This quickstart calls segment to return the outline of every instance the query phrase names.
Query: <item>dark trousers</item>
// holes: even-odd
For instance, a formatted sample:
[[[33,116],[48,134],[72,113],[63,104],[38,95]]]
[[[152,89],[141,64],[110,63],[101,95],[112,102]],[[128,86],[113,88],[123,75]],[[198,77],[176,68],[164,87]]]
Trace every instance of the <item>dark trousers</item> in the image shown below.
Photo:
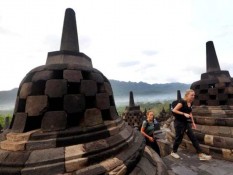
[[[199,145],[198,141],[195,136],[193,132],[191,127],[191,123],[183,122],[176,120],[175,120],[174,124],[176,135],[175,140],[173,146],[173,152],[177,152],[178,148],[182,141],[182,140],[185,132],[191,141],[197,152],[197,153],[201,153],[201,149]]]
[[[160,154],[160,150],[158,145],[155,139],[154,142],[150,142],[149,139],[145,138],[146,142],[146,145],[150,146],[155,152],[157,152],[158,155],[161,156]]]

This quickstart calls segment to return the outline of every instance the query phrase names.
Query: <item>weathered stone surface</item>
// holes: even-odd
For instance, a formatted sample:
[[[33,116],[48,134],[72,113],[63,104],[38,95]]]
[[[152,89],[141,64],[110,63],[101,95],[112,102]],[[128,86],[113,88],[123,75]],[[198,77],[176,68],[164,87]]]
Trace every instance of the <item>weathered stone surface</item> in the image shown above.
[[[23,167],[26,161],[27,161],[30,154],[30,152],[12,152],[5,158],[4,163],[4,164],[9,166],[11,167],[15,166],[15,167],[19,166],[17,167]]]
[[[22,141],[14,142],[7,140],[3,140],[5,141],[0,142],[0,148],[4,150],[15,151],[23,151],[25,148],[26,141]]]
[[[89,76],[90,80],[93,80],[97,82],[98,83],[103,83],[104,81],[104,80],[103,76],[99,73],[91,72]]]
[[[80,82],[81,80],[82,79],[83,79],[81,72],[82,71],[74,70],[64,70],[63,73],[63,78],[67,80],[69,82]]]
[[[97,83],[95,81],[91,80],[82,80],[81,83],[81,93],[86,95],[87,96],[95,96],[95,95],[97,92]]]
[[[115,119],[119,117],[116,109],[115,106],[110,106],[109,111],[110,109],[110,113],[111,119]]]
[[[43,113],[46,109],[48,106],[48,97],[44,95],[45,96],[29,96],[27,99],[26,103],[26,107],[25,112],[28,113],[28,116],[37,116],[43,114]]]
[[[42,120],[41,129],[44,131],[53,131],[62,130],[66,128],[67,120],[67,114],[63,111],[49,111],[51,112],[46,112]],[[55,121],[57,122],[54,122]]]
[[[25,168],[22,171],[22,175],[31,174],[33,174],[38,175],[43,174],[47,175],[52,174],[64,173],[65,171],[64,152],[64,148],[62,147],[60,148],[46,149],[42,150],[38,150],[32,151],[28,159],[25,164]],[[49,166],[48,164],[49,162]]]
[[[84,148],[86,152],[89,152],[96,151],[106,148],[110,147],[109,146],[109,145],[105,139],[102,139],[97,141],[91,142],[84,144]]]
[[[204,139],[205,143],[205,144],[212,145],[214,144],[213,140],[214,140],[212,135],[205,135]]]
[[[113,93],[110,83],[106,82],[104,82],[104,86],[105,92],[107,92],[109,95],[113,95]]]
[[[38,81],[42,81],[42,80],[46,81],[54,78],[54,74],[53,71],[43,70],[45,71],[36,72],[34,76],[32,78],[33,83],[34,82]]]
[[[32,83],[30,82],[26,83],[24,83],[21,88],[20,91],[19,97],[22,99],[26,99],[28,95],[29,96],[31,94],[32,90]]]
[[[106,93],[100,93],[96,94],[96,105],[99,109],[103,110],[104,109],[108,109],[110,106],[109,95]]]
[[[13,130],[11,131],[18,132],[24,132],[26,125],[27,117],[27,113],[16,113],[15,116],[13,124],[11,129]]]
[[[52,80],[48,80],[46,83],[45,94],[49,96],[50,97],[54,98],[55,97],[63,97],[63,94],[64,96],[67,92],[67,80],[58,80],[54,79]]]
[[[64,108],[66,111],[66,112],[70,113],[74,113],[83,111],[85,108],[85,99],[84,95],[80,94],[75,94],[73,95],[65,95],[64,98]]]
[[[92,109],[87,109],[85,112],[84,118],[85,122],[85,126],[88,126],[89,127],[101,124],[103,124],[103,121],[101,111],[98,109],[94,108]]]
[[[78,159],[69,160],[65,161],[65,168],[66,172],[70,172],[80,169],[85,168],[83,167],[87,166],[88,162],[88,158],[76,158]]]
[[[48,162],[53,161],[54,163],[63,162],[64,162],[65,158],[64,146],[59,148],[53,148],[49,149],[37,150],[32,151],[25,164],[26,167],[28,167],[32,165],[44,165]],[[51,173],[52,175],[52,172]]]
[[[74,145],[65,147],[65,160],[68,161],[74,159],[76,159],[81,158],[86,151],[84,147],[84,144],[77,144],[79,145]]]

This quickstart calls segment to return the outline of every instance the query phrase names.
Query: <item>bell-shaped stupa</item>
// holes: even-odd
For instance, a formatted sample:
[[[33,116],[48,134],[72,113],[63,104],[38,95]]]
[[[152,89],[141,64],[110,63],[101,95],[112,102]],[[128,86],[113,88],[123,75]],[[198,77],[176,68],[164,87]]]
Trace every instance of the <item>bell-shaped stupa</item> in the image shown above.
[[[139,105],[135,105],[133,93],[134,92],[130,91],[129,96],[129,106],[126,106],[124,113],[123,112],[122,117],[129,125],[138,129],[140,129],[141,126],[143,121],[143,114],[141,110],[140,111],[140,107]]]
[[[136,172],[149,175],[148,172],[160,172],[162,166],[157,166],[156,159],[156,153],[146,147],[141,134],[130,127],[119,117],[116,110],[112,88],[107,78],[99,71],[93,68],[91,60],[89,57],[79,51],[78,37],[76,24],[75,13],[72,9],[67,9],[65,15],[60,51],[49,52],[45,65],[37,67],[30,71],[22,81],[19,87],[13,118],[9,129],[1,136],[0,149],[0,174],[19,174],[23,175],[34,174],[52,175],[53,174],[75,174],[80,175],[86,174],[90,175],[97,174],[128,174]]]
[[[195,91],[196,96],[194,102],[193,113],[197,126],[195,133],[200,142],[203,149],[206,153],[211,154],[218,157],[233,161],[233,80],[230,75],[228,71],[221,70],[212,40],[206,43],[206,65],[207,71],[201,75],[201,80],[195,82],[191,85],[191,89]]]

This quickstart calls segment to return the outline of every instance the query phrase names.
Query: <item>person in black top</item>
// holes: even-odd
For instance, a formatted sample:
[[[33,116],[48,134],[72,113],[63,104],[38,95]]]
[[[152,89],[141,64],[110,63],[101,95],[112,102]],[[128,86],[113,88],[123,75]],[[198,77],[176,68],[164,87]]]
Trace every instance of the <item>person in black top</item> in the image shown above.
[[[182,141],[185,132],[189,138],[190,139],[198,154],[200,160],[210,160],[212,157],[203,153],[202,152],[197,139],[196,138],[192,130],[192,126],[195,130],[196,128],[196,126],[193,119],[192,110],[192,103],[195,97],[195,92],[192,90],[190,89],[186,91],[184,99],[183,99],[180,101],[179,102],[172,111],[174,114],[175,112],[175,118],[174,125],[176,133],[175,140],[173,146],[173,150],[171,154],[171,156],[178,159],[180,157],[177,153],[178,148]]]

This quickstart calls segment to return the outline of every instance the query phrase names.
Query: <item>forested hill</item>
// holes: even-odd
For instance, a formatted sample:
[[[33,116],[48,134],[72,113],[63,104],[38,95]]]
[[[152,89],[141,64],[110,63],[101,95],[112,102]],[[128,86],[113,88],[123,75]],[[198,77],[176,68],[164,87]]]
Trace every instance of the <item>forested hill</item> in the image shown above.
[[[161,96],[157,98],[159,98],[164,97],[169,94],[176,94],[177,89],[178,90],[182,90],[180,91],[183,92],[190,87],[190,85],[181,83],[177,83],[157,84],[149,84],[142,82],[137,83],[135,82],[127,82],[115,80],[110,80],[114,94],[118,101],[122,100],[127,97],[128,100],[129,92],[132,91],[137,96],[144,96],[157,95]],[[13,108],[15,101],[18,89],[14,87],[14,89],[7,91],[0,91],[0,108],[5,108],[7,105],[7,108]],[[172,95],[173,98],[176,95]]]
[[[190,84],[176,83],[156,84],[149,84],[142,82],[137,83],[135,82],[127,82],[115,80],[110,80],[114,93],[115,96],[124,96],[129,94],[129,91],[133,91],[134,94],[141,95],[157,94],[161,95],[166,94],[176,93],[177,90],[181,90],[181,92],[183,92],[188,89],[190,88]]]

